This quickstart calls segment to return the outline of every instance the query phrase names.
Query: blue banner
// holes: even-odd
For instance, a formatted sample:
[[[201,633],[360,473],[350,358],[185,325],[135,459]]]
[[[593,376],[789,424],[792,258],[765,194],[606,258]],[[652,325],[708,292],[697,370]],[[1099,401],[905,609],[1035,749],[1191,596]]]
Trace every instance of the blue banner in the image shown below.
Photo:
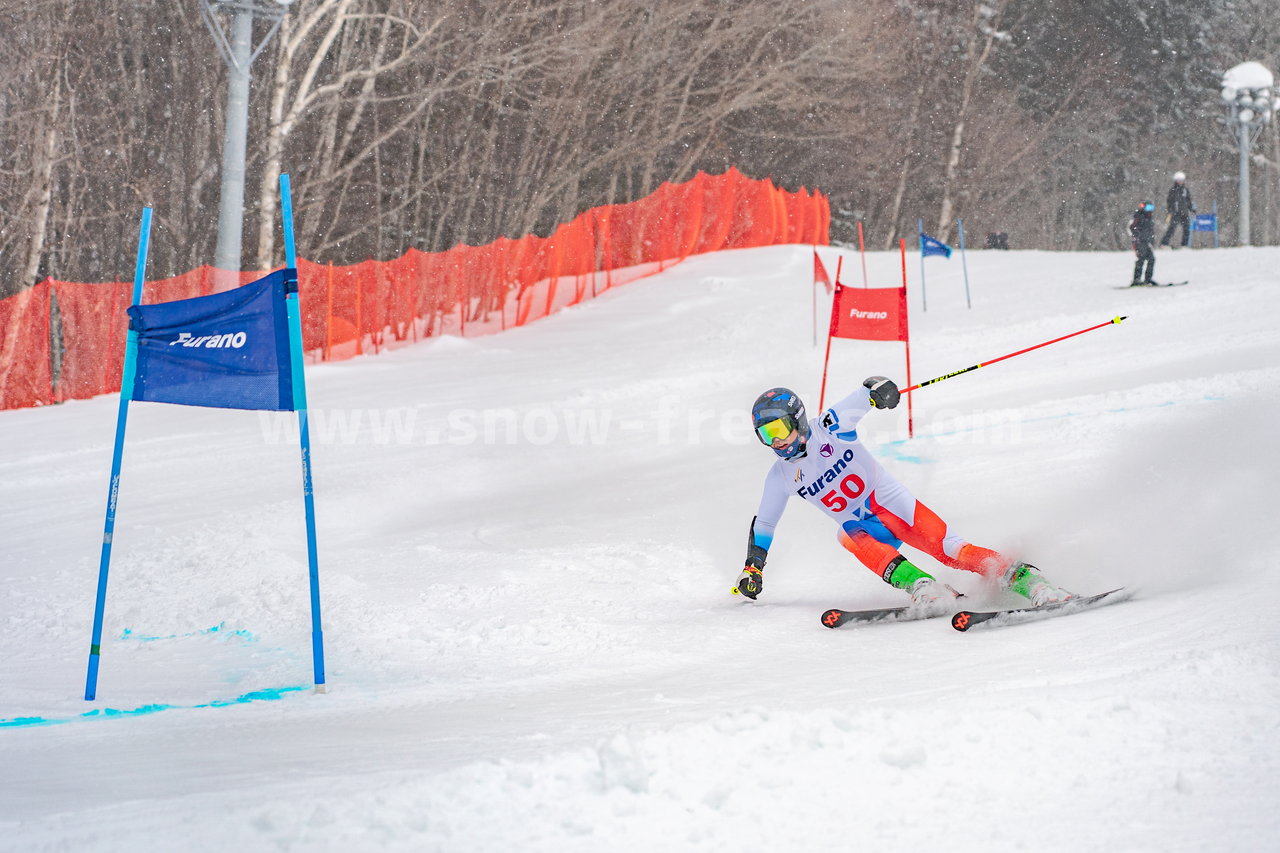
[[[1216,214],[1211,213],[1205,214],[1196,214],[1193,220],[1192,227],[1192,231],[1207,231],[1212,232],[1217,231]]]
[[[296,288],[296,271],[281,270],[236,289],[207,296],[128,308],[130,327],[138,336],[136,372],[132,393],[133,400],[222,408],[282,411],[294,410],[292,369],[286,303],[286,283]]]
[[[944,257],[949,258],[952,252],[951,247],[940,241],[922,233],[920,235],[922,256],[927,257],[933,255],[940,255]]]

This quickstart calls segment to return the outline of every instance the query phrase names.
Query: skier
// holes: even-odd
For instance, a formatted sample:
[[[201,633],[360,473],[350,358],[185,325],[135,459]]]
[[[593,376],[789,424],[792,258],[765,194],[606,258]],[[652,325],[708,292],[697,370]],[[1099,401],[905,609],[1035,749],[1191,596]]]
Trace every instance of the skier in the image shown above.
[[[810,424],[799,396],[785,387],[765,391],[754,403],[751,414],[758,438],[779,457],[766,476],[762,500],[749,528],[746,563],[733,591],[754,600],[762,590],[762,573],[776,527],[790,498],[796,495],[827,513],[839,526],[839,542],[886,582],[911,594],[911,609],[922,616],[949,613],[959,593],[907,560],[897,549],[904,541],[952,568],[966,570],[995,580],[1039,606],[1072,598],[1073,594],[1050,583],[1034,566],[1009,559],[997,552],[968,542],[949,530],[947,524],[887,472],[858,439],[856,425],[872,408],[893,409],[901,398],[896,384],[882,376],[866,378],[861,389],[825,410],[817,424]]]
[[[1153,214],[1155,207],[1153,201],[1145,200],[1134,213],[1127,228],[1133,240],[1133,247],[1137,255],[1131,286],[1154,285],[1153,276],[1155,257],[1152,245],[1154,241],[1154,227]],[[1145,277],[1143,273],[1144,262],[1146,266]]]
[[[1190,221],[1196,210],[1189,189],[1185,184],[1185,174],[1179,171],[1174,174],[1174,184],[1167,195],[1166,206],[1168,213],[1168,227],[1164,234],[1160,244],[1162,247],[1169,246],[1176,227],[1182,226],[1181,247],[1187,247],[1190,236]]]

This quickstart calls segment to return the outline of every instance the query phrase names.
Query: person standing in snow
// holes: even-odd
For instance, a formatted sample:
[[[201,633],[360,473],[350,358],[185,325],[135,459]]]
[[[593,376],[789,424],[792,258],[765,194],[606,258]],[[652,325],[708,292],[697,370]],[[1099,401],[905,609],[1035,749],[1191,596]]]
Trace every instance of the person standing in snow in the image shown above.
[[[1190,221],[1196,210],[1192,200],[1190,191],[1185,182],[1185,174],[1180,171],[1174,174],[1174,183],[1167,195],[1166,206],[1168,213],[1168,226],[1160,242],[1160,246],[1169,246],[1176,227],[1182,226],[1181,247],[1187,247],[1190,237]]]
[[[755,600],[763,589],[763,571],[776,527],[790,498],[799,497],[824,512],[837,523],[840,543],[887,583],[910,594],[912,608],[924,616],[949,613],[959,593],[912,563],[897,550],[905,542],[947,566],[991,578],[1038,606],[1071,598],[1073,594],[1050,583],[1035,567],[966,541],[882,467],[858,439],[857,424],[873,409],[893,409],[901,398],[896,384],[882,376],[869,377],[857,391],[824,411],[816,424],[810,424],[799,396],[787,388],[773,388],[760,395],[751,411],[757,438],[779,457],[765,478],[762,499],[749,528],[746,561],[732,591]]]
[[[1131,285],[1153,285],[1153,274],[1155,259],[1153,248],[1155,227],[1153,217],[1155,206],[1153,201],[1145,200],[1134,213],[1128,225],[1128,229],[1133,241],[1133,247],[1137,256]],[[1142,274],[1145,263],[1145,276]]]

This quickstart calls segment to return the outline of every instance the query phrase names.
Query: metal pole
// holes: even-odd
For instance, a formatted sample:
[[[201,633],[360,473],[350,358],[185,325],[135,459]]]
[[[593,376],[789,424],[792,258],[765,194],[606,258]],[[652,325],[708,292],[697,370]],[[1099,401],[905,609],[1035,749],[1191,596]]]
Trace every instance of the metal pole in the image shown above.
[[[1238,120],[1239,145],[1239,245],[1248,247],[1251,243],[1250,196],[1250,176],[1249,161],[1251,145],[1250,126],[1246,123]]]
[[[1263,229],[1261,237],[1262,245],[1273,245],[1273,224],[1274,220],[1272,202],[1275,183],[1275,176],[1269,171],[1264,169]],[[1274,123],[1269,123],[1264,124],[1262,133],[1267,133],[1270,127],[1270,140],[1260,136],[1258,142],[1265,152],[1268,142],[1274,140]],[[1273,143],[1271,152],[1267,152],[1272,155],[1268,167],[1274,163],[1275,147]]]
[[[859,219],[858,225],[859,249],[863,274],[864,288],[869,287],[865,254],[864,235],[863,222]]]
[[[903,341],[905,345],[906,373],[906,381],[909,388],[911,385],[911,368],[908,320],[909,316],[907,294],[907,281],[905,239],[900,242],[902,266],[902,284],[900,300],[900,312]],[[913,398],[908,396],[907,400],[908,414],[908,438],[914,438],[914,419]]]
[[[927,288],[925,279],[924,248],[924,237],[922,227],[922,218],[918,218],[918,239],[920,251],[921,280],[922,290],[922,310],[927,312]]]
[[[251,57],[254,13],[247,9],[240,9],[235,14],[232,25],[231,56],[227,65],[229,75],[224,137],[217,245],[214,266],[218,271],[238,273],[241,269],[243,219]],[[215,279],[215,291],[230,290],[239,284],[238,276],[218,274]]]

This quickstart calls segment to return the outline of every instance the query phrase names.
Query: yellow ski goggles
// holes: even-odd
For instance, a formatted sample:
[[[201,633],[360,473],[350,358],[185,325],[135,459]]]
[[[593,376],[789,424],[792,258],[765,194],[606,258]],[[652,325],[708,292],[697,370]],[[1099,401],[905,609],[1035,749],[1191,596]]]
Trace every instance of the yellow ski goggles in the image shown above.
[[[795,420],[790,416],[784,416],[757,427],[757,434],[763,444],[771,446],[774,441],[779,439],[786,440],[795,430],[797,425]]]

